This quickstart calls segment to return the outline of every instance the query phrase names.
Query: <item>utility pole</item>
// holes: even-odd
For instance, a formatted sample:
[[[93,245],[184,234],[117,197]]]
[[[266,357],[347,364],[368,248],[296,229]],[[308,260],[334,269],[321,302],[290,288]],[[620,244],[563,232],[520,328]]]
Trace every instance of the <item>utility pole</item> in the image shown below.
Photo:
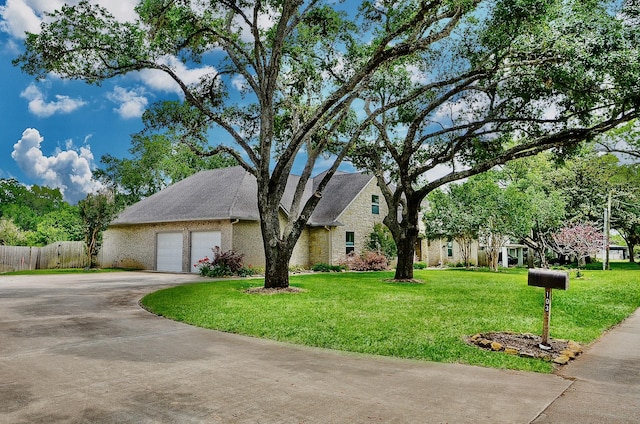
[[[605,258],[603,262],[603,270],[610,270],[610,260],[609,256],[610,252],[609,246],[610,242],[610,226],[611,214],[612,194],[610,190],[608,193],[607,205],[604,211],[604,240]]]

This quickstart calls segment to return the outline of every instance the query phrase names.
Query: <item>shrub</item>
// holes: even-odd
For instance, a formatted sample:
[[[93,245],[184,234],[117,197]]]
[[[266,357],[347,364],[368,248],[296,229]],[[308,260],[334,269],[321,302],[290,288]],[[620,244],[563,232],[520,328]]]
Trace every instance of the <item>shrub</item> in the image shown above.
[[[414,269],[419,270],[425,269],[427,268],[427,264],[423,262],[414,262],[413,267]]]
[[[236,274],[237,276],[242,277],[246,277],[258,275],[262,275],[265,271],[261,268],[252,266],[253,265],[249,265],[247,266],[243,266]]]
[[[379,253],[365,250],[359,256],[353,252],[349,254],[343,263],[346,267],[348,269],[356,271],[379,271],[387,269],[388,265],[388,259],[383,255]]]
[[[306,269],[304,266],[300,265],[290,265],[289,268],[289,272],[292,273],[301,273],[307,270]]]
[[[594,260],[589,263],[585,264],[584,269],[589,270],[601,270],[603,269],[603,265],[602,262],[596,261]]]
[[[198,268],[200,275],[207,277],[220,277],[237,275],[243,268],[242,258],[243,259],[245,255],[232,250],[222,252],[219,246],[215,246],[212,250],[213,254],[213,259],[206,257],[198,261],[198,263],[194,264],[194,267]]]
[[[346,269],[344,265],[330,265],[326,263],[318,263],[311,268],[315,272],[340,272]]]

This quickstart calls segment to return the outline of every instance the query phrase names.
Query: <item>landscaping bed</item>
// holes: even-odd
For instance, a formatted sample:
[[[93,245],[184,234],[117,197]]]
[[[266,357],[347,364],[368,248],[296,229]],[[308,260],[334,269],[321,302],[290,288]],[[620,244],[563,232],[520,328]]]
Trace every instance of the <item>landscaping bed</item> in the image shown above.
[[[550,361],[558,365],[564,365],[582,353],[582,346],[574,341],[568,340],[549,339],[547,345],[542,346],[542,337],[529,333],[520,334],[507,332],[490,332],[492,333],[477,334],[467,338],[467,342],[480,348],[485,350],[504,353],[528,358],[541,359],[546,361]]]

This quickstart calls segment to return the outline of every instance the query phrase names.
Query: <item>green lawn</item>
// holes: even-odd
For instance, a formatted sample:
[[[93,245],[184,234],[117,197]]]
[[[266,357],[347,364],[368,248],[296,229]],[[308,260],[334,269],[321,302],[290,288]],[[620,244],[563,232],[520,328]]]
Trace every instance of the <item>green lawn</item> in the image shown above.
[[[206,328],[332,349],[443,362],[455,362],[493,367],[548,372],[552,370],[551,364],[542,361],[486,351],[467,345],[463,339],[478,332],[503,331],[541,333],[542,325],[544,289],[527,286],[527,270],[511,270],[498,273],[451,269],[416,271],[415,277],[424,280],[425,284],[401,284],[384,282],[394,274],[389,272],[371,273],[336,273],[291,276],[291,285],[306,290],[297,294],[262,295],[244,293],[245,289],[262,285],[262,280],[229,280],[180,286],[150,294],[142,300],[143,305],[156,314]],[[623,265],[617,269],[606,272],[594,270],[584,271],[584,278],[576,279],[573,272],[568,291],[554,290],[551,317],[550,333],[552,338],[571,339],[584,344],[594,341],[607,329],[621,321],[640,306],[640,267]]]

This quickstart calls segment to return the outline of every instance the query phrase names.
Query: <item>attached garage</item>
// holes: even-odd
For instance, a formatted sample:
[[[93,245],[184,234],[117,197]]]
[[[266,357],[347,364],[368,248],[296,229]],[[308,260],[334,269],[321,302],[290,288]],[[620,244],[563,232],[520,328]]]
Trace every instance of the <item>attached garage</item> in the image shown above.
[[[182,232],[169,232],[165,233],[158,233],[156,240],[156,271],[175,272],[183,272],[182,264],[183,240],[183,236]]]
[[[191,245],[190,266],[191,272],[198,272],[197,267],[192,266],[195,264],[201,259],[207,257],[211,258],[213,253],[212,248],[216,246],[222,247],[221,239],[222,239],[220,231],[198,231],[196,232],[191,232]]]

